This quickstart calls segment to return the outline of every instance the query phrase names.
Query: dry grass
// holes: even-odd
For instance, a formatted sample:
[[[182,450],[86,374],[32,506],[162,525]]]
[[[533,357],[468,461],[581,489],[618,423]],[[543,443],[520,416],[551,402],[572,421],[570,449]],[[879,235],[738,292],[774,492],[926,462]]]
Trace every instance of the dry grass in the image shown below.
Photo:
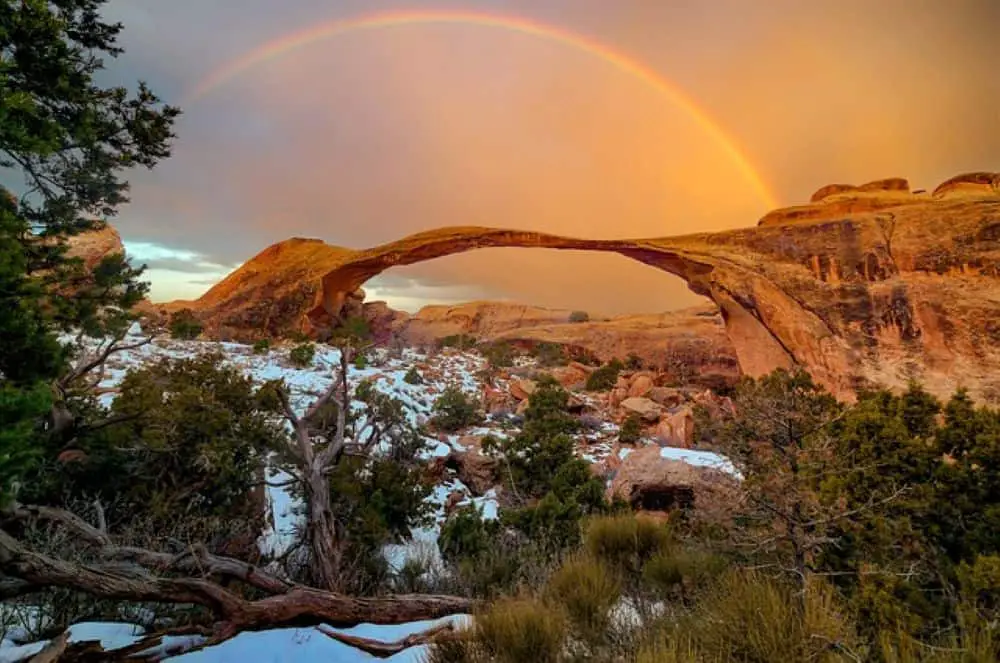
[[[600,562],[590,557],[579,556],[569,560],[551,576],[545,591],[546,597],[562,606],[578,634],[587,639],[599,638],[607,630],[609,622],[609,611],[619,598],[621,588],[619,579]]]

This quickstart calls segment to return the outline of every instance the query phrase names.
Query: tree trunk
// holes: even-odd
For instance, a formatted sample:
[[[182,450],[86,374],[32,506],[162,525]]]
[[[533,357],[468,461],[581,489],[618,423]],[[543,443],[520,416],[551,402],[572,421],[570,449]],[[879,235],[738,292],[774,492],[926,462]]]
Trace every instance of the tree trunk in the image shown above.
[[[307,480],[304,484],[307,495],[306,534],[310,557],[309,563],[313,581],[317,586],[330,591],[339,591],[343,585],[341,573],[342,547],[331,505],[329,481],[320,468],[315,466],[310,468]]]

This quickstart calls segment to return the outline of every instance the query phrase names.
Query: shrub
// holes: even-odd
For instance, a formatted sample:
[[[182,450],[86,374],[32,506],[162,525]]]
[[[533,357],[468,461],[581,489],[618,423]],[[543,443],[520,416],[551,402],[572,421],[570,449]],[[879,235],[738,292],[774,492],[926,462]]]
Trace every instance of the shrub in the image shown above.
[[[644,362],[641,357],[634,353],[630,353],[626,358],[624,365],[628,370],[639,370],[643,368]]]
[[[271,345],[269,339],[260,339],[254,343],[252,348],[253,354],[258,355],[262,355],[268,353],[270,349]]]
[[[585,387],[587,391],[606,391],[612,389],[617,381],[619,374],[623,368],[623,364],[618,359],[613,359],[605,365],[592,372],[588,377]]]
[[[824,663],[858,660],[858,652],[863,651],[853,623],[849,619],[829,585],[812,580],[806,587],[804,596],[797,595],[797,588],[747,572],[734,572],[725,575],[716,588],[699,603],[690,619],[683,621],[669,637],[676,641],[671,645],[675,650],[697,652],[697,657],[688,660],[767,662],[776,661],[818,661]],[[845,656],[840,652],[852,652],[854,657]]]
[[[356,370],[365,370],[369,364],[368,356],[364,353],[359,352],[355,357],[353,361],[353,365]]]
[[[304,343],[293,348],[289,353],[288,359],[292,365],[301,368],[305,368],[311,366],[315,357],[315,346],[311,343]]]
[[[609,611],[617,600],[620,592],[620,582],[603,564],[591,557],[579,556],[564,563],[551,577],[546,588],[546,596],[564,607],[567,615],[580,634],[586,639],[598,638],[604,634],[609,622]]]
[[[537,360],[539,365],[543,367],[550,367],[566,365],[569,360],[562,346],[558,344],[549,342],[540,342],[533,347],[531,353]]]
[[[456,334],[447,336],[440,339],[438,343],[441,348],[455,348],[461,350],[465,350],[474,348],[477,342],[474,336],[466,334]]]
[[[580,323],[587,322],[591,319],[588,313],[584,311],[577,310],[570,313],[569,318],[569,323]]]
[[[225,365],[223,355],[209,354],[192,359],[166,360],[128,373],[121,383],[121,393],[112,404],[110,415],[120,423],[87,432],[75,441],[75,447],[84,453],[82,461],[71,463],[53,462],[24,486],[34,494],[23,496],[33,502],[62,504],[65,499],[101,499],[107,506],[108,525],[143,517],[162,522],[204,515],[242,515],[245,508],[254,506],[248,496],[265,453],[283,444],[284,432],[273,420],[277,405],[239,370]]]
[[[489,344],[481,347],[481,353],[492,368],[499,368],[512,366],[516,353],[514,348],[509,343],[500,341]]]
[[[528,661],[539,663],[554,663],[560,659],[567,631],[567,621],[562,612],[535,599],[501,599],[486,612],[476,617],[475,638],[480,643],[490,659],[499,663],[521,663]]]
[[[611,567],[636,572],[655,555],[666,551],[672,536],[666,526],[647,517],[624,514],[613,516],[604,516],[592,518],[585,527],[584,544],[587,551],[594,557]]]
[[[618,437],[620,443],[627,444],[635,444],[640,440],[643,430],[641,419],[637,414],[630,414],[623,423],[620,429]]]
[[[434,405],[433,409],[434,413],[432,420],[433,425],[440,430],[447,432],[456,432],[466,427],[478,424],[482,419],[479,410],[479,403],[472,397],[466,395],[459,387],[451,386],[444,390]]]
[[[689,589],[700,588],[723,573],[728,564],[727,559],[712,553],[689,548],[673,547],[671,549],[660,552],[649,559],[642,568],[643,584],[664,595],[679,590],[682,595],[687,593]]]
[[[170,318],[169,327],[172,338],[183,340],[192,340],[198,337],[203,330],[203,326],[191,309],[187,308],[176,311]]]
[[[423,378],[415,366],[411,366],[408,370],[403,379],[405,383],[412,385],[420,385],[424,384]]]
[[[450,515],[441,528],[438,544],[443,559],[451,561],[463,558],[473,559],[482,555],[490,548],[491,540],[496,535],[496,521],[485,521],[480,510],[474,506],[467,506],[457,510]]]

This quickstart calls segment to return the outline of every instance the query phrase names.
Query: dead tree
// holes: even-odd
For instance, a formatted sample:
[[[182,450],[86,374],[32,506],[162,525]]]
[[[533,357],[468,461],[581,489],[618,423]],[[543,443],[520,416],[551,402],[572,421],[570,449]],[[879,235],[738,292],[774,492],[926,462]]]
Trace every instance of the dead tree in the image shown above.
[[[470,612],[474,606],[472,599],[440,595],[395,595],[376,597],[355,597],[292,583],[239,560],[211,554],[202,546],[194,546],[178,555],[141,548],[117,545],[106,531],[63,509],[13,504],[3,511],[5,527],[28,521],[40,521],[69,530],[77,541],[90,549],[92,562],[82,563],[63,560],[31,549],[4,529],[0,531],[0,600],[11,600],[54,587],[77,590],[98,598],[160,603],[200,605],[210,611],[215,619],[200,647],[216,645],[246,631],[289,626],[325,625],[343,628],[363,623],[398,624]],[[249,601],[220,583],[229,578],[264,593],[266,597]],[[357,641],[339,640],[370,651],[390,650],[402,644],[363,640]],[[444,632],[440,628],[408,638],[406,642],[423,645]]]
[[[346,539],[343,527],[333,510],[330,489],[330,475],[346,456],[370,456],[375,448],[398,432],[392,422],[380,421],[376,411],[369,411],[363,426],[357,428],[350,426],[351,391],[348,376],[349,367],[359,352],[364,350],[365,344],[360,335],[344,333],[334,339],[339,346],[338,365],[334,368],[330,386],[300,415],[296,413],[287,390],[279,384],[277,391],[284,415],[293,431],[285,454],[291,466],[284,468],[302,493],[305,510],[305,521],[301,543],[308,549],[309,565],[313,582],[324,589],[335,591],[343,589],[344,558]]]

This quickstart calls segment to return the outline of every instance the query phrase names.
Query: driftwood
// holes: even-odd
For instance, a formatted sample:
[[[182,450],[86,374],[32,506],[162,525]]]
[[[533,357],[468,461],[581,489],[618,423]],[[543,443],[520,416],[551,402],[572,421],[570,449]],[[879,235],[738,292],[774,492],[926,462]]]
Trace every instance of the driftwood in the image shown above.
[[[297,584],[278,578],[240,560],[210,554],[202,547],[177,555],[115,545],[107,534],[68,511],[53,508],[16,505],[7,512],[8,518],[46,520],[71,529],[81,541],[93,546],[100,561],[86,564],[63,560],[32,550],[6,532],[0,529],[0,571],[7,579],[7,598],[53,587],[73,589],[98,598],[173,604],[193,604],[203,606],[213,613],[215,620],[210,636],[199,648],[218,644],[243,632],[288,626],[312,626],[324,624],[336,627],[350,627],[361,623],[396,624],[433,619],[471,611],[475,605],[471,599],[456,596],[411,594],[376,597],[356,597]],[[237,579],[268,594],[265,598],[249,601],[216,583],[218,578]]]

